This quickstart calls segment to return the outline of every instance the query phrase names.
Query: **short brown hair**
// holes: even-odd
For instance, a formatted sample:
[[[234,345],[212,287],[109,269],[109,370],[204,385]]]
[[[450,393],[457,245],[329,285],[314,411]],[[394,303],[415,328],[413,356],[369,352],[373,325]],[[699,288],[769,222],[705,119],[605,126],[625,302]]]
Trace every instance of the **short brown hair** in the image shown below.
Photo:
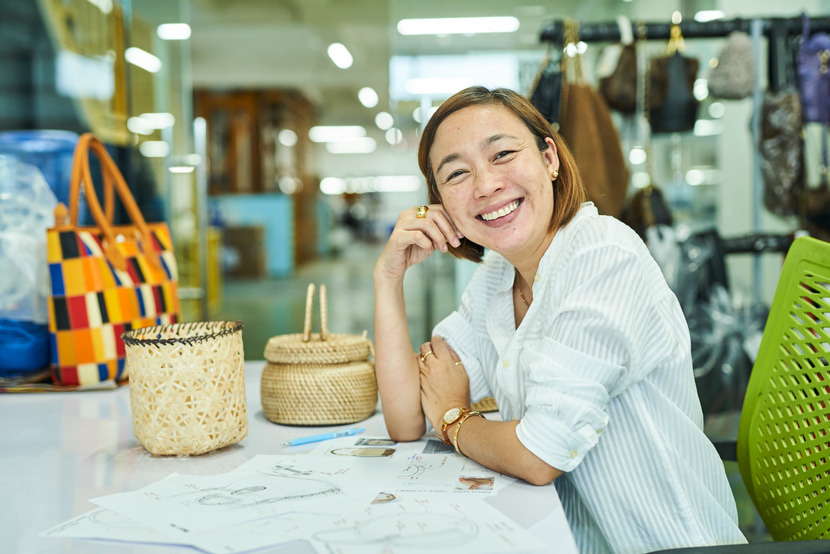
[[[563,140],[553,129],[550,124],[532,104],[529,100],[517,92],[504,88],[488,89],[481,86],[473,86],[456,93],[442,104],[432,116],[425,127],[420,140],[418,159],[420,168],[428,183],[428,197],[430,203],[442,203],[441,198],[429,159],[430,153],[438,127],[449,115],[466,107],[498,104],[509,110],[525,124],[535,138],[537,146],[541,153],[548,149],[545,138],[551,138],[555,143],[560,163],[558,179],[553,183],[554,199],[554,206],[549,229],[559,228],[570,221],[586,198],[584,187],[573,157]],[[449,246],[449,250],[454,256],[476,262],[480,262],[484,253],[484,247],[462,237],[460,247]]]

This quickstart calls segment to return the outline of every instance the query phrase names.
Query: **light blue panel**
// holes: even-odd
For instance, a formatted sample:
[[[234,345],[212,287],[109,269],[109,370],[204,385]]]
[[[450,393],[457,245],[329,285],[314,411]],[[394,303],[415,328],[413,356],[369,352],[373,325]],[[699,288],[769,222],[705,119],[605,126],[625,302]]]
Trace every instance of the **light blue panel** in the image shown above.
[[[264,228],[267,272],[272,276],[286,276],[294,270],[293,233],[293,201],[291,196],[280,194],[239,195],[223,195],[211,197],[212,208],[217,209],[223,222],[227,225],[258,225]]]

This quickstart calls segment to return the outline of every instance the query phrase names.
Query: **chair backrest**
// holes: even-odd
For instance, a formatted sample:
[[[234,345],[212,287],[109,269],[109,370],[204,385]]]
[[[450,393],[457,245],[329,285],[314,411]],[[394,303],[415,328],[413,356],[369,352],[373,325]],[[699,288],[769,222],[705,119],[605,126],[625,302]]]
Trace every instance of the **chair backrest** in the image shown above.
[[[759,351],[749,381],[740,420],[737,451],[740,472],[755,505],[774,540],[830,539],[830,396],[830,243],[803,236],[796,240],[788,252],[763,334]]]

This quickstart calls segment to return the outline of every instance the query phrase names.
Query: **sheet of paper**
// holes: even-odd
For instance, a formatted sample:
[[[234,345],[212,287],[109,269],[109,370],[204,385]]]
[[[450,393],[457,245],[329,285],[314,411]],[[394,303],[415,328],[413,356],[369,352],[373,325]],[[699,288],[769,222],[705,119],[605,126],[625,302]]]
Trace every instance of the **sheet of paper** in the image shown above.
[[[103,508],[98,508],[69,520],[46,531],[41,535],[54,537],[99,539],[119,541],[177,545],[189,545],[190,543],[186,538],[166,534],[138,522],[120,514]]]
[[[514,552],[546,552],[545,546],[529,532],[477,497],[461,496],[406,494],[399,493],[394,495],[384,495],[361,509],[344,505],[339,508],[308,512],[296,512],[216,530],[208,535],[202,534],[194,544],[199,548],[215,554],[232,554],[275,545],[275,537],[285,540],[305,538],[320,554],[393,554],[399,552],[429,552],[433,554],[457,554],[460,547],[476,554]]]
[[[410,458],[408,466],[395,480],[393,486],[395,491],[405,491],[425,493],[471,493],[477,495],[491,495],[516,480],[489,469],[466,457],[454,453],[452,454],[419,454]]]
[[[257,456],[229,473],[211,476],[189,476],[174,474],[136,491],[92,499],[94,503],[167,533],[191,534],[223,526],[250,521],[291,511],[308,510],[348,498],[379,492],[406,466],[406,460],[370,460],[354,457],[331,458],[308,456]]]

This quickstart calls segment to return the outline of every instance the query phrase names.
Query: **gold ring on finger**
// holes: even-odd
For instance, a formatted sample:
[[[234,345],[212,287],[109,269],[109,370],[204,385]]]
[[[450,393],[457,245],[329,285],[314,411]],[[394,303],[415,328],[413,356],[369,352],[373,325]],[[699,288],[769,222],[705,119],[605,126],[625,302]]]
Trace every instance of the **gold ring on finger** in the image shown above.
[[[463,368],[463,362],[459,360],[454,363],[454,365],[458,366],[462,366]]]
[[[430,355],[431,355],[435,354],[430,350],[420,356],[422,362],[425,362],[426,358]]]
[[[425,218],[427,214],[427,212],[429,208],[425,205],[422,205],[415,208],[416,218]]]

